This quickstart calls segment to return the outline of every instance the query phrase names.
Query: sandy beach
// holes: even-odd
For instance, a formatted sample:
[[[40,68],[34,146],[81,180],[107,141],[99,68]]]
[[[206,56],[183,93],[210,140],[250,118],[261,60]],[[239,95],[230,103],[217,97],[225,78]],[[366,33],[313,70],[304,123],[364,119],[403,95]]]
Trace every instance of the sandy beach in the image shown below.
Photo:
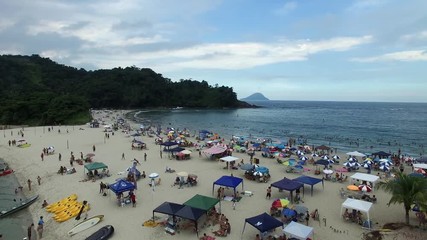
[[[29,207],[35,224],[40,216],[44,216],[45,222],[43,239],[68,239],[67,233],[77,222],[74,218],[62,223],[54,221],[51,214],[41,207],[43,200],[52,203],[75,193],[80,201],[87,200],[91,208],[88,216],[105,215],[104,220],[96,226],[75,235],[71,239],[84,239],[103,226],[109,224],[115,227],[114,239],[197,239],[196,233],[190,229],[181,231],[174,235],[167,234],[162,227],[143,227],[143,223],[152,217],[154,208],[167,201],[181,204],[197,194],[215,197],[212,193],[212,183],[223,175],[232,175],[244,178],[244,170],[226,170],[224,162],[209,160],[205,155],[199,156],[195,148],[186,148],[193,151],[189,160],[170,160],[165,152],[160,159],[159,146],[155,144],[155,139],[145,136],[140,137],[148,145],[146,150],[131,150],[132,139],[120,130],[106,138],[102,128],[91,128],[87,125],[82,126],[54,126],[52,131],[48,131],[48,126],[24,128],[24,138],[31,146],[26,149],[8,145],[8,141],[22,139],[18,134],[19,129],[5,130],[3,139],[0,146],[0,154],[15,172],[27,197],[37,194],[41,195],[36,203]],[[272,177],[268,183],[260,183],[244,179],[244,190],[253,192],[253,196],[243,196],[233,211],[232,201],[221,201],[221,209],[231,223],[231,232],[227,239],[255,239],[258,230],[247,224],[242,235],[245,219],[269,211],[272,201],[277,198],[289,197],[288,192],[280,192],[273,187],[271,200],[266,199],[266,189],[271,183],[287,177],[292,179],[301,175],[285,172],[285,167],[275,160],[261,157],[261,153],[257,152],[255,156],[260,159],[260,165],[268,167]],[[340,216],[341,205],[345,200],[339,195],[339,190],[346,187],[350,182],[341,183],[325,181],[324,188],[319,184],[314,186],[314,194],[310,197],[310,187],[306,186],[303,205],[311,211],[319,209],[320,221],[309,220],[309,226],[314,227],[314,239],[361,239],[365,230],[358,224],[344,221]],[[114,183],[116,179],[124,177],[121,173],[131,166],[135,157],[141,164],[136,167],[142,172],[160,174],[161,184],[152,191],[147,178],[138,181],[138,190],[136,190],[137,205],[134,209],[131,204],[121,207],[117,204],[115,194],[110,192],[106,197],[99,193],[99,186],[101,181],[108,184]],[[76,174],[56,174],[60,166],[70,167],[69,161],[72,151],[78,159],[80,154],[95,153],[93,160],[108,165],[111,176],[94,182],[90,181],[82,182],[85,178],[84,167],[75,163]],[[384,223],[404,221],[403,205],[386,205],[391,196],[379,190],[374,192],[378,200],[373,206],[370,213],[374,228],[381,228]],[[165,173],[166,166],[178,171],[184,171],[198,175],[198,186],[179,188],[173,185],[176,173]],[[113,117],[123,116],[125,111],[117,111],[109,115],[105,112],[99,112],[95,118],[101,118],[107,123],[114,123]],[[219,225],[201,227],[199,236],[217,230]],[[41,158],[42,148],[55,146],[55,153]],[[250,155],[243,153],[232,154],[248,163]],[[311,170],[303,174],[321,178],[323,175],[314,175],[315,166],[307,165]],[[415,215],[411,212],[411,224],[418,224]],[[423,233],[414,232],[410,239],[419,238]],[[31,193],[27,186],[27,178],[32,181]],[[281,235],[281,229],[277,228],[271,235]],[[387,233],[392,239],[395,235],[401,240],[399,233]],[[41,176],[41,185],[37,185],[37,176]],[[155,213],[159,218],[164,219],[166,215]],[[231,136],[220,136],[228,142]],[[341,163],[347,156],[341,153]],[[63,160],[57,160],[60,152]],[[195,138],[189,138],[190,141],[196,142]],[[144,153],[148,155],[144,162]],[[8,233],[3,233],[5,240]],[[91,150],[94,145],[97,151]],[[126,159],[121,159],[123,153]],[[367,173],[362,168],[360,172]]]

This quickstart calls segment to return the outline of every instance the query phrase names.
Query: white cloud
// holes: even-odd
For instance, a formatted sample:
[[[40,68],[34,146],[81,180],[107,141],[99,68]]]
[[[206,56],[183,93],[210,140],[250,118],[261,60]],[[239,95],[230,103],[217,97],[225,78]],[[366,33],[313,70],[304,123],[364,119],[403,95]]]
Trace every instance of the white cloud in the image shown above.
[[[360,62],[373,62],[394,61],[403,61],[407,62],[412,61],[427,61],[427,51],[425,50],[413,50],[411,51],[404,51],[389,53],[377,56],[365,58],[356,58],[352,59],[353,61]]]
[[[286,15],[291,12],[297,8],[297,3],[292,1],[293,2],[287,2],[281,7],[275,10],[274,13],[280,15]]]
[[[421,31],[416,33],[404,35],[400,38],[405,41],[420,40],[427,40],[427,30],[423,31]]]
[[[0,32],[11,27],[15,24],[14,22],[8,19],[0,19]]]

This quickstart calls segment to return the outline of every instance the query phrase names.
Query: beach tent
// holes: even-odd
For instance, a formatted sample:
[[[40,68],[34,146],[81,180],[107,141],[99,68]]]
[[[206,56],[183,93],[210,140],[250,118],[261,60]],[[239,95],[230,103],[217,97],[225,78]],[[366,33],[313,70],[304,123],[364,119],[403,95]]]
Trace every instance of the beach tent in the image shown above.
[[[117,182],[110,185],[109,186],[110,190],[117,194],[119,194],[123,192],[130,191],[135,189],[135,185],[132,183],[128,181],[121,179],[117,181]]]
[[[154,213],[156,212],[165,214],[175,216],[178,211],[184,207],[184,205],[170,202],[165,202],[163,203],[153,210],[153,220],[154,218]]]
[[[273,230],[278,227],[282,227],[283,223],[277,219],[266,213],[261,214],[250,218],[246,218],[242,232],[242,236],[245,229],[246,223],[248,223],[260,231],[262,234],[268,231]]]
[[[365,157],[366,155],[357,151],[352,151],[354,152],[347,152],[346,154],[350,156],[361,157]]]
[[[292,180],[305,184],[312,186],[311,187],[311,197],[313,194],[313,186],[316,184],[321,182],[322,184],[323,189],[324,187],[324,181],[323,179],[313,178],[315,177],[305,176],[304,175],[299,177],[298,177]]]
[[[227,162],[231,162],[234,161],[239,160],[239,158],[231,156],[228,156],[220,158],[220,160]]]
[[[371,155],[373,156],[377,156],[381,159],[382,158],[386,158],[392,155],[389,153],[387,153],[383,151],[379,151],[379,152],[372,153]]]
[[[345,202],[342,204],[341,211],[341,217],[343,214],[343,209],[346,208],[351,209],[358,210],[367,214],[367,220],[369,224],[370,222],[370,217],[369,213],[370,209],[371,208],[373,203],[365,201],[349,198],[347,198]]]
[[[198,230],[197,232],[198,227],[197,220],[203,215],[207,213],[207,211],[198,208],[194,208],[189,206],[170,202],[165,202],[163,203],[153,210],[153,220],[154,218],[154,213],[157,212],[165,214],[179,217],[184,219],[188,219],[194,221],[195,223],[196,231],[198,236]]]
[[[427,169],[427,164],[413,164],[414,170],[423,169]]]
[[[373,189],[376,182],[380,180],[379,176],[370,174],[360,173],[356,173],[349,177],[350,178],[363,181],[371,182],[372,184],[372,189]]]
[[[219,154],[224,152],[228,149],[226,147],[215,145],[208,149],[202,151],[204,152],[204,153],[212,155],[215,154]]]
[[[241,184],[242,184],[242,192],[243,190],[243,179],[241,178],[236,177],[232,176],[223,176],[217,180],[213,183],[212,194],[214,194],[214,189],[215,185],[225,186],[226,187],[230,187],[234,189],[234,193],[236,196],[236,187]]]
[[[283,230],[284,233],[287,234],[288,237],[293,237],[298,239],[305,240],[311,236],[313,235],[313,228],[293,221],[290,222]]]
[[[208,211],[216,206],[215,205],[219,203],[220,207],[221,205],[221,201],[220,203],[219,199],[201,195],[197,194],[185,202],[184,201],[184,205],[192,207],[201,209],[207,211]]]
[[[304,193],[303,183],[299,182],[286,178],[285,178],[281,180],[273,183],[270,185],[273,187],[275,187],[281,190],[285,190],[290,192],[291,200],[292,203],[293,201],[293,191],[295,191],[297,189],[303,188],[303,195]]]
[[[198,219],[203,215],[207,213],[207,210],[203,210],[198,208],[196,208],[189,206],[185,206],[176,212],[176,216],[194,221],[196,230],[197,237],[199,232],[198,229]]]
[[[89,171],[95,170],[108,168],[108,166],[101,162],[95,162],[87,164],[83,167]]]

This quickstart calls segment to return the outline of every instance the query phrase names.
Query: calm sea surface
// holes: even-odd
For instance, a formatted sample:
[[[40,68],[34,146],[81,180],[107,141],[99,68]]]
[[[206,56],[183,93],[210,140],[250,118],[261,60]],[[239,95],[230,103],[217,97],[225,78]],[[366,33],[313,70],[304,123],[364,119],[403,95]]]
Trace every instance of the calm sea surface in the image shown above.
[[[367,153],[376,151],[397,152],[400,148],[402,153],[418,156],[425,153],[427,144],[427,103],[380,103],[358,102],[330,102],[308,101],[257,101],[251,103],[263,107],[255,109],[196,110],[192,109],[166,110],[144,110],[134,113],[134,120],[141,124],[166,127],[185,128],[189,129],[193,132],[206,129],[219,134],[226,139],[230,139],[232,135],[256,138],[271,138],[277,141],[286,141],[290,138],[306,141],[308,145],[315,145],[325,144],[342,151],[358,150]]]

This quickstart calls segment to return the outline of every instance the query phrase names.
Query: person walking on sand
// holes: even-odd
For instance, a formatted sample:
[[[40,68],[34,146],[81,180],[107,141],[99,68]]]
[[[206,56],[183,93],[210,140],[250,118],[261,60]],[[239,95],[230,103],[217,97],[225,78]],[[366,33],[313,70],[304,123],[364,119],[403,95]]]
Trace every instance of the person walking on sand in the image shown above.
[[[30,223],[32,224],[27,228],[27,239],[29,240],[33,239],[30,237],[32,237],[32,233],[34,228],[34,223]]]
[[[37,177],[38,185],[41,185],[41,177],[39,176]]]
[[[93,150],[94,153],[96,149],[95,145],[94,144],[92,148]]]
[[[144,153],[144,161],[147,161],[147,153]]]
[[[266,198],[267,200],[267,198],[270,199],[271,197],[271,187],[270,185],[267,189]]]
[[[37,231],[39,239],[41,239],[43,234],[44,223],[43,216],[40,216],[39,223],[38,221]]]
[[[42,151],[41,155],[41,159],[43,162],[44,158],[44,153]]]
[[[27,180],[29,191],[31,191],[31,185],[32,181],[29,179]]]
[[[160,150],[160,157],[162,160],[162,150]]]
[[[122,153],[122,157],[121,160],[125,160],[125,155],[126,154]]]
[[[59,161],[61,161],[62,157],[61,153],[59,153],[58,157]]]

